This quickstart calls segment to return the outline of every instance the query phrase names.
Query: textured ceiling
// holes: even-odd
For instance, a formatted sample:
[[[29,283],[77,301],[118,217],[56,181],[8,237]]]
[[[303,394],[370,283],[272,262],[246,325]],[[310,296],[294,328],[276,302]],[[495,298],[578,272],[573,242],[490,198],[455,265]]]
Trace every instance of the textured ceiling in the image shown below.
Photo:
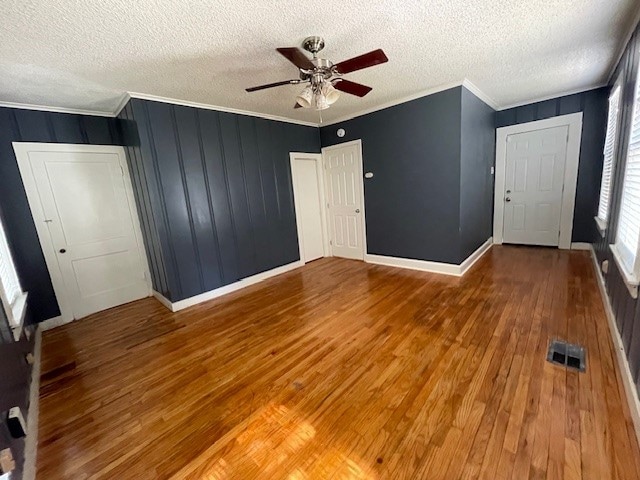
[[[604,84],[640,7],[637,0],[368,0],[311,2],[307,0],[235,1],[117,0],[4,0],[0,17],[0,101],[112,112],[116,110],[125,92],[140,93],[314,122],[318,120],[317,112],[292,108],[300,86],[287,86],[248,94],[245,87],[296,77],[297,70],[273,49],[280,46],[298,46],[304,37],[314,34],[324,36],[327,44],[321,55],[335,62],[381,47],[391,60],[386,64],[350,74],[346,78],[372,86],[374,91],[362,100],[345,94],[323,116],[327,122],[468,78],[500,107]]]

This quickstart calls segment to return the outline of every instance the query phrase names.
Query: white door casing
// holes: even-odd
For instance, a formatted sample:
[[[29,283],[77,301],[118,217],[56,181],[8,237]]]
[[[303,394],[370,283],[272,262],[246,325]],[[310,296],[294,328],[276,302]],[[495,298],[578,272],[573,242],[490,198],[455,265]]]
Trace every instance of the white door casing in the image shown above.
[[[514,134],[507,137],[507,150],[504,201],[503,243],[555,246],[559,245],[560,222],[568,130],[568,125]]]
[[[559,220],[559,238],[556,244],[562,249],[570,249],[572,233],[577,180],[582,124],[582,112],[564,115],[527,123],[498,128],[496,132],[496,158],[494,204],[494,217],[493,240],[495,244],[501,244],[505,241],[514,241],[514,243],[529,243],[515,241],[509,236],[513,231],[512,227],[505,239],[505,216],[514,214],[506,208],[507,175],[507,164],[508,146],[512,142],[507,142],[507,138],[517,139],[517,135],[529,132],[567,127],[567,133],[566,152],[563,170],[563,188],[561,194]],[[516,177],[511,177],[509,181],[514,181]],[[549,162],[547,157],[543,162]],[[548,197],[554,197],[552,192]],[[549,181],[547,176],[544,180]]]
[[[321,149],[325,166],[325,179],[328,209],[327,213],[331,243],[330,248],[333,256],[363,260],[366,252],[366,237],[364,199],[362,149],[361,140],[356,140]]]
[[[115,146],[70,145],[17,142],[13,144],[31,210],[64,322],[151,295],[149,271],[124,150]]]
[[[328,243],[326,229],[324,182],[322,155],[292,152],[290,157],[298,237],[300,260],[305,263],[328,255]]]

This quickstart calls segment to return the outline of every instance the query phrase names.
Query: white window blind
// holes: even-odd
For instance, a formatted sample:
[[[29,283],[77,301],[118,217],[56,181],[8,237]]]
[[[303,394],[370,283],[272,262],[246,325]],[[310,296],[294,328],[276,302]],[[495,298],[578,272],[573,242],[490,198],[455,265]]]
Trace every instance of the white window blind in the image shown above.
[[[0,220],[0,294],[5,312],[12,327],[18,327],[22,321],[25,306],[26,296],[22,291],[19,280],[8,244],[4,228]]]
[[[624,266],[630,274],[637,274],[637,258],[640,236],[640,103],[638,87],[639,83],[637,83],[634,97],[633,112],[629,143],[624,176],[621,205],[619,214],[617,236],[615,245]]]
[[[621,90],[620,86],[617,86],[610,95],[605,145],[604,150],[604,159],[598,213],[598,217],[605,226],[608,219],[610,206],[610,198],[611,194],[616,142],[620,104]]]

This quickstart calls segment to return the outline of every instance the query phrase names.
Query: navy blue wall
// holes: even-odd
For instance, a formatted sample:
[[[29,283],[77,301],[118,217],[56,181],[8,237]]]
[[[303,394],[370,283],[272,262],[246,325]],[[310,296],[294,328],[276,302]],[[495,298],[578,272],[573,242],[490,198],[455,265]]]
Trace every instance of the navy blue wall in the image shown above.
[[[13,473],[12,480],[21,478],[24,459],[25,438],[16,439],[12,438],[5,421],[8,410],[15,406],[20,407],[25,419],[28,415],[29,401],[29,391],[31,376],[31,367],[25,360],[26,355],[33,352],[33,335],[29,341],[23,336],[18,343],[14,341],[3,310],[0,305],[0,418],[0,451],[9,447],[16,462],[16,469]]]
[[[464,260],[489,238],[492,234],[493,212],[493,192],[494,184],[491,169],[495,161],[495,111],[465,88],[462,88],[461,142],[460,203],[460,259]]]
[[[606,129],[608,94],[609,88],[601,88],[496,112],[496,127],[501,127],[534,121],[561,115],[583,112],[583,123],[573,228],[572,242],[591,242],[596,231],[596,227],[593,218],[597,213],[599,193],[602,170],[604,141]]]
[[[246,277],[290,263],[299,259],[289,155],[291,151],[320,152],[320,142],[317,128],[234,114],[134,99],[127,106],[120,116],[123,121],[129,161],[148,253],[154,288],[172,301],[177,301],[229,284]]]
[[[632,120],[634,90],[640,64],[639,58],[640,48],[640,26],[635,32],[628,45],[614,73],[611,86],[621,75],[623,79],[622,102],[622,112],[618,134],[614,170],[611,208],[607,228],[603,237],[594,227],[591,239],[599,261],[609,260],[609,270],[604,276],[608,295],[615,315],[618,329],[621,335],[632,375],[638,388],[640,388],[640,302],[632,298],[629,293],[622,276],[612,256],[609,246],[615,242],[616,232],[623,182],[625,162],[627,153],[631,120]],[[597,204],[599,197],[599,189],[595,193],[593,201]],[[605,112],[602,120],[606,120]]]
[[[473,251],[490,237],[492,217],[491,202],[492,180],[489,167],[493,164],[495,140],[494,111],[463,87],[458,87],[424,97],[340,123],[321,128],[322,147],[358,139],[362,139],[364,172],[374,172],[374,178],[364,180],[368,253],[396,257],[459,264]],[[335,134],[340,127],[346,130],[345,136],[341,139]]]
[[[362,140],[364,172],[374,172],[374,178],[364,180],[365,196],[367,248],[369,254],[452,263],[460,263],[459,220],[460,210],[461,86],[319,129],[323,147],[358,139]],[[342,139],[337,136],[336,131],[342,127],[346,133]]]
[[[32,217],[11,142],[34,142],[96,144],[119,144],[119,135],[115,119],[107,118],[6,108],[0,108],[0,206],[3,210],[4,224],[23,289],[29,293],[28,311],[30,320],[37,322],[60,315],[58,306]]]

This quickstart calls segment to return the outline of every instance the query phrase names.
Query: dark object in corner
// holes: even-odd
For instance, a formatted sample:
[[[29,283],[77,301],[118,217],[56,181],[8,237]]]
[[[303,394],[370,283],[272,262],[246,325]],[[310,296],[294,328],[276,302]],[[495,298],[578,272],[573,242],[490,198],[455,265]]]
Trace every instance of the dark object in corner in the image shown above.
[[[12,407],[7,414],[7,425],[10,433],[13,438],[21,438],[26,436],[26,424],[23,417],[22,413],[19,407]]]

